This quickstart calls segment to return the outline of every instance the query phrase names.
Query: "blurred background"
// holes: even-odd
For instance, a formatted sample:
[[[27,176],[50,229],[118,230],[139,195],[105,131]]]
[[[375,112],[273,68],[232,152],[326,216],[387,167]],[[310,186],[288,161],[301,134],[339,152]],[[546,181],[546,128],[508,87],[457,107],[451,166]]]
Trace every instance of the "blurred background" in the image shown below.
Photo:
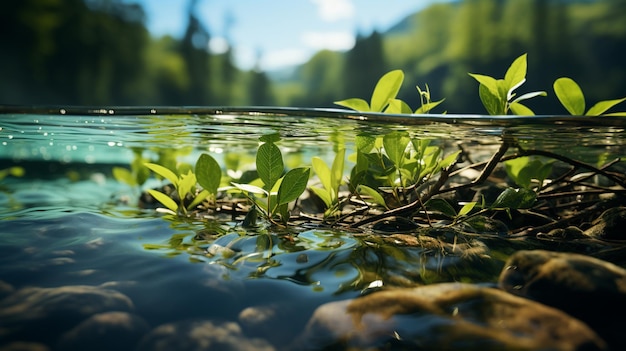
[[[377,80],[388,70],[402,69],[406,75],[400,96],[414,108],[420,107],[416,86],[429,85],[433,100],[447,99],[435,113],[485,113],[478,97],[478,85],[467,73],[480,73],[502,78],[506,69],[516,57],[527,52],[529,68],[526,83],[518,93],[545,89],[551,97],[533,99],[527,105],[540,114],[565,113],[552,92],[552,84],[557,77],[570,76],[582,86],[589,106],[600,100],[626,97],[626,0],[460,0],[456,1],[416,0],[23,0],[1,2],[0,11],[0,105],[47,105],[236,106],[253,105],[311,107],[336,107],[332,102],[351,97],[369,98]]]

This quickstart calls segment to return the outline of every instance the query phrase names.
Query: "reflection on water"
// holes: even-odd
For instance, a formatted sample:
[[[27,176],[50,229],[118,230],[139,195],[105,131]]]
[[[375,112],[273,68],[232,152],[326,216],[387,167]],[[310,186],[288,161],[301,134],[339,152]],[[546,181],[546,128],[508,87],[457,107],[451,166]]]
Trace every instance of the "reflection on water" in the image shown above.
[[[344,146],[352,150],[354,136],[362,132],[382,134],[392,130],[407,130],[415,137],[434,139],[435,143],[454,149],[461,142],[481,156],[480,150],[498,144],[504,135],[516,138],[523,147],[552,150],[591,159],[623,157],[625,140],[622,120],[601,119],[596,126],[588,119],[545,117],[522,122],[514,119],[441,116],[407,118],[312,110],[275,110],[278,115],[253,112],[215,110],[208,114],[197,110],[163,114],[128,109],[117,111],[46,113],[6,113],[0,116],[0,170],[17,164],[27,169],[24,178],[6,177],[0,184],[0,266],[0,298],[15,292],[33,294],[24,288],[52,289],[63,286],[90,286],[94,294],[110,289],[123,294],[132,302],[132,310],[153,327],[163,323],[200,317],[235,322],[245,310],[270,307],[292,311],[279,326],[285,335],[273,337],[282,342],[302,327],[313,310],[323,302],[351,297],[384,287],[410,286],[452,281],[493,284],[510,250],[497,246],[484,249],[470,240],[419,246],[408,244],[405,237],[350,233],[318,227],[305,226],[279,230],[264,228],[244,228],[236,221],[169,220],[152,209],[140,209],[135,205],[141,189],[114,181],[112,166],[130,164],[138,153],[148,160],[155,160],[163,150],[177,150],[178,161],[191,162],[204,151],[221,161],[236,154],[237,161],[252,163],[259,136],[272,132],[281,133],[281,146],[294,163],[309,164],[312,156],[332,157],[336,149]],[[17,315],[0,302],[0,318],[11,318],[11,329],[42,327]],[[458,250],[463,245],[477,254],[469,256]],[[58,293],[54,290],[37,290],[38,295]],[[71,293],[86,293],[84,287]],[[436,240],[423,235],[421,241]],[[154,186],[149,180],[143,187]]]

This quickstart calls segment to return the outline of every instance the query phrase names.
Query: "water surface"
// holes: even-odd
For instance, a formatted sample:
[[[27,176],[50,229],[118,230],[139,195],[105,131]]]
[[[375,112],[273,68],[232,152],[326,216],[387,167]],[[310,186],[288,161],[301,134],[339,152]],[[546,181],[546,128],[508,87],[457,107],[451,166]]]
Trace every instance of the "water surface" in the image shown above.
[[[460,144],[485,157],[505,137],[515,137],[524,147],[548,150],[586,160],[622,157],[626,148],[623,118],[551,116],[525,118],[439,115],[414,117],[351,113],[347,111],[264,108],[97,108],[4,108],[0,112],[0,170],[15,166],[26,169],[23,177],[7,177],[0,182],[0,282],[9,287],[2,294],[28,287],[54,287],[86,285],[113,289],[129,296],[137,313],[153,327],[170,322],[200,318],[221,321],[236,321],[247,307],[270,306],[285,314],[272,329],[281,331],[245,330],[248,336],[268,338],[277,347],[288,342],[305,324],[313,310],[324,302],[358,296],[374,285],[405,286],[445,281],[464,281],[493,285],[508,251],[494,252],[495,261],[468,264],[458,257],[416,247],[398,247],[332,228],[300,226],[285,230],[243,228],[238,221],[172,220],[151,208],[139,208],[137,201],[142,190],[161,184],[154,178],[139,188],[120,183],[112,175],[112,167],[129,165],[137,153],[155,161],[161,152],[174,150],[180,162],[194,162],[200,153],[209,153],[222,163],[227,154],[237,154],[243,165],[253,162],[260,135],[277,132],[283,137],[280,145],[288,164],[309,165],[312,155],[330,159],[340,145],[352,150],[354,137],[363,132],[382,134],[394,130],[408,130],[413,137],[428,138],[452,151]]]

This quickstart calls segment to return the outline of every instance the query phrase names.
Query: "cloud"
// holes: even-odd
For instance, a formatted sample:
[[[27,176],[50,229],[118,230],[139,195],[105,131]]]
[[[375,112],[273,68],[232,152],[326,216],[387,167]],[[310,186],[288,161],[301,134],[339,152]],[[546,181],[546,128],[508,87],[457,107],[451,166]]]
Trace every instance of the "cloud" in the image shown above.
[[[351,0],[311,0],[318,8],[318,13],[322,20],[330,22],[336,21],[338,20],[352,18],[355,12],[355,7]]]
[[[306,62],[310,58],[311,54],[305,50],[299,49],[282,49],[280,50],[276,50],[264,52],[261,57],[260,63],[261,69],[266,71],[302,64]]]
[[[327,49],[337,51],[347,50],[352,48],[355,43],[355,36],[350,32],[307,32],[302,35],[302,41],[308,46],[317,50]]]

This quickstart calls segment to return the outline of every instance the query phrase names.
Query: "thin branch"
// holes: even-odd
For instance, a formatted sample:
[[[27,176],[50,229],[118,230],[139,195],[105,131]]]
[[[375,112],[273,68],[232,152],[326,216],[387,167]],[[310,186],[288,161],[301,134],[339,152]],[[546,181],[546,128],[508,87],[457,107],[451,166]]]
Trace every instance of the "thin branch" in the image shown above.
[[[446,183],[449,177],[450,169],[442,170],[439,178],[427,194],[422,198],[414,201],[410,204],[389,210],[379,215],[373,216],[354,223],[349,226],[352,228],[358,227],[386,218],[401,215],[406,215],[415,212],[421,208],[423,203],[425,203],[435,195],[474,186],[483,182],[484,182],[493,171],[508,149],[511,144],[506,140],[504,140],[497,152],[493,155],[484,168],[478,178],[471,182],[470,183],[446,189],[441,192],[441,188]]]

